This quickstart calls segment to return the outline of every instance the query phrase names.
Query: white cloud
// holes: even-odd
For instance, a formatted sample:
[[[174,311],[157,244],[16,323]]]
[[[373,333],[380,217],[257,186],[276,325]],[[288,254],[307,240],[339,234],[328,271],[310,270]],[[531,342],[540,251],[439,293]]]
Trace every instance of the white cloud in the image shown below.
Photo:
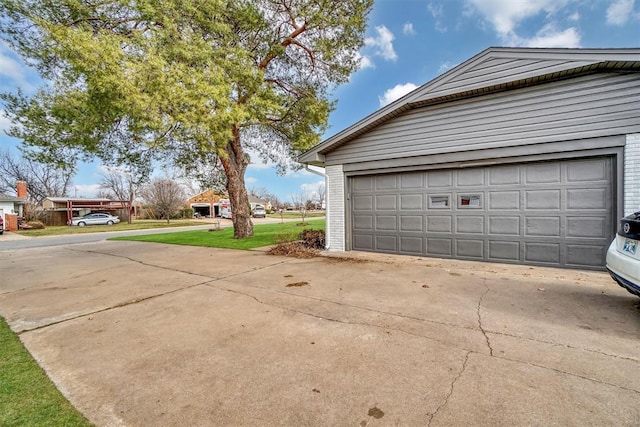
[[[551,20],[556,13],[573,0],[521,0],[517,1],[507,0],[466,0],[470,9],[474,9],[481,14],[484,19],[493,25],[497,34],[505,45],[535,47],[580,47],[581,37],[575,26],[564,29],[559,29],[555,22]],[[518,34],[518,26],[526,19],[538,16],[543,13],[548,22],[533,37],[525,37]],[[579,19],[579,15],[576,11],[569,19],[574,20]]]
[[[258,180],[256,178],[252,177],[246,177],[245,180],[245,184],[255,184]]]
[[[614,0],[609,6],[607,10],[606,16],[606,20],[607,24],[621,26],[627,23],[632,15],[634,7],[634,0]]]
[[[360,69],[375,68],[375,65],[371,59],[367,56],[361,56],[359,57],[360,63]]]
[[[300,185],[300,188],[303,192],[311,194],[316,194],[320,186],[325,184],[324,180],[323,180],[312,183],[304,183]]]
[[[548,24],[539,31],[536,36],[529,39],[525,39],[519,44],[526,47],[543,47],[550,48],[554,47],[573,48],[580,47],[581,36],[573,26],[563,31],[557,30],[554,24]]]
[[[416,32],[411,22],[408,22],[404,24],[403,29],[403,34],[406,35],[411,36],[416,35]]]
[[[443,33],[447,31],[447,26],[443,23],[441,19],[444,15],[443,6],[442,4],[430,2],[427,6],[428,11],[430,12],[435,21],[435,29],[439,32]]]
[[[392,43],[395,38],[393,33],[383,25],[375,27],[377,37],[369,37],[365,38],[365,46],[373,48],[375,55],[380,56],[384,59],[394,61],[398,59]]]
[[[379,97],[380,107],[387,105],[405,95],[418,87],[418,86],[414,84],[409,82],[404,84],[399,84],[390,89],[387,90],[382,97]]]
[[[571,21],[572,21],[576,22],[580,20],[581,16],[579,12],[577,11],[576,11],[567,18]]]
[[[454,64],[448,61],[447,61],[440,64],[438,72],[441,74],[447,71],[455,66]]]
[[[549,14],[553,12],[566,3],[567,0],[521,0],[517,1],[509,0],[466,0],[473,6],[489,21],[493,24],[499,35],[506,36],[513,32],[520,22],[526,19],[537,15],[542,12]]]

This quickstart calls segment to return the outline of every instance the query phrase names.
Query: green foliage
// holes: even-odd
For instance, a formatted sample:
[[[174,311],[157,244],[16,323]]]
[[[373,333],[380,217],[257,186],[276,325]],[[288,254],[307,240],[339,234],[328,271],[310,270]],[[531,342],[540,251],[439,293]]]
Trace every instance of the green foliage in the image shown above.
[[[90,426],[91,424],[71,406],[25,349],[18,338],[9,328],[4,319],[0,318],[0,426]]]
[[[184,218],[189,219],[193,218],[194,212],[195,211],[191,208],[185,208],[181,210],[181,217]]]

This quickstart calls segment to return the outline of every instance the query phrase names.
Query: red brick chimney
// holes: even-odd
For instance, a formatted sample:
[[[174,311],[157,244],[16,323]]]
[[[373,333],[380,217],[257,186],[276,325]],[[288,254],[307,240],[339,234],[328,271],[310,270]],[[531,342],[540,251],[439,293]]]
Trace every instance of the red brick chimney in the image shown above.
[[[17,184],[17,197],[20,198],[26,199],[27,197],[27,182],[25,181],[18,181]]]

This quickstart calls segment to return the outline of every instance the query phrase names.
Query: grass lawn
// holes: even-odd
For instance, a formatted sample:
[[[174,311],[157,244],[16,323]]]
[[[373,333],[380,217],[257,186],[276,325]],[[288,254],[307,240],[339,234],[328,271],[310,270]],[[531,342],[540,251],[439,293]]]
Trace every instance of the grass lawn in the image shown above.
[[[4,320],[0,316],[0,426],[92,426],[89,422],[66,400],[26,350],[18,338],[10,329]]]
[[[325,229],[325,219],[307,221],[307,225],[301,226],[293,222],[254,225],[254,236],[244,239],[233,239],[233,228],[226,228],[218,231],[198,230],[149,235],[117,237],[108,240],[123,240],[185,245],[248,250],[254,248],[268,246],[289,241],[298,240],[301,232],[306,229]]]
[[[90,233],[110,231],[114,231],[137,230],[155,228],[168,228],[197,225],[203,225],[203,222],[196,220],[172,220],[168,225],[166,221],[150,220],[134,220],[130,225],[125,221],[111,226],[105,225],[95,225],[83,227],[73,226],[48,226],[44,229],[38,230],[24,230],[16,231],[17,234],[34,237]]]

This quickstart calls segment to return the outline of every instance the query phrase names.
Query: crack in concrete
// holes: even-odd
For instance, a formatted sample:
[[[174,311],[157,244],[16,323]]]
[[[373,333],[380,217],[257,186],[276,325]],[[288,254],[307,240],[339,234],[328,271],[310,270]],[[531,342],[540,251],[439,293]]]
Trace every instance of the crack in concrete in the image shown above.
[[[441,409],[447,405],[454,391],[455,385],[456,383],[464,373],[466,369],[470,354],[472,353],[472,351],[468,351],[465,356],[462,367],[459,373],[453,379],[451,383],[449,391],[443,402],[439,405],[433,413],[429,415],[429,418],[426,426],[430,426],[433,420],[437,415]]]
[[[208,280],[206,281],[194,284],[177,289],[175,289],[162,293],[134,299],[123,302],[97,310],[62,319],[32,328],[23,330],[15,334],[20,335],[25,333],[34,331],[57,325],[63,323],[81,318],[128,306],[159,297],[168,295],[185,290],[198,286],[205,285],[212,280]]]
[[[544,369],[566,375],[628,391],[640,393],[640,391],[623,386],[555,368],[521,360],[508,358],[503,356],[498,356],[491,353],[490,355],[466,348],[457,346],[451,343],[401,329],[389,327],[363,322],[352,322],[329,317],[321,316],[311,313],[263,301],[251,294],[232,289],[215,286],[214,280],[203,284],[219,290],[230,292],[250,298],[260,304],[279,309],[319,319],[346,325],[371,327],[373,328],[398,332],[444,345],[453,348],[466,351],[467,355],[463,369],[454,382],[459,378],[466,368],[466,362],[470,354],[474,354],[483,355],[515,363]],[[280,293],[295,297],[310,298],[303,296],[284,292],[274,291]],[[362,309],[375,312],[382,314],[394,315],[385,312],[364,308]],[[432,418],[444,404],[443,404],[432,414]],[[447,397],[448,399],[452,393],[453,388]],[[268,291],[268,289],[258,288]]]
[[[609,353],[600,350],[578,347],[568,344],[560,343],[533,338],[521,336],[504,332],[500,332],[488,330],[487,333],[528,341],[559,347],[569,348],[575,350],[583,351],[609,357],[640,363],[640,359],[636,358]]]
[[[486,283],[486,279],[483,279],[483,284],[486,288],[485,292],[481,296],[478,302],[477,308],[478,326],[480,330],[484,336],[487,345],[489,349],[490,356],[493,356],[493,349],[490,342],[489,338],[484,328],[482,323],[481,310],[481,305],[485,296],[487,295],[490,290]]]

